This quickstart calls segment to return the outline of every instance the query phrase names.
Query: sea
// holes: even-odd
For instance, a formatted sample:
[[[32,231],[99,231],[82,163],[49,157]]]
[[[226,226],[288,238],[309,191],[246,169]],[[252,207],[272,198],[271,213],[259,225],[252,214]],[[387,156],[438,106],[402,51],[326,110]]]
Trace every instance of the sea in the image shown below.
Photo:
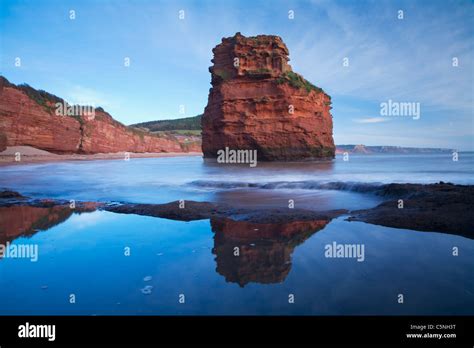
[[[36,260],[26,257],[0,257],[0,315],[359,315],[474,315],[474,240],[459,235],[392,228],[347,220],[348,214],[315,224],[301,223],[256,224],[228,219],[209,219],[182,221],[98,210],[82,213],[35,207],[1,207],[0,212],[0,242],[10,247],[35,246],[38,252]],[[116,203],[166,203],[174,201],[205,201],[249,208],[295,208],[319,211],[342,209],[350,211],[375,207],[385,199],[374,193],[379,185],[390,183],[428,183],[447,182],[466,185],[474,185],[474,153],[460,153],[456,162],[450,154],[402,154],[350,155],[347,161],[339,154],[333,161],[292,163],[258,162],[258,166],[223,164],[197,157],[135,158],[120,160],[72,161],[0,166],[0,187],[16,191],[31,198]],[[328,249],[335,245],[352,246],[363,253],[363,258],[348,254],[328,256]]]

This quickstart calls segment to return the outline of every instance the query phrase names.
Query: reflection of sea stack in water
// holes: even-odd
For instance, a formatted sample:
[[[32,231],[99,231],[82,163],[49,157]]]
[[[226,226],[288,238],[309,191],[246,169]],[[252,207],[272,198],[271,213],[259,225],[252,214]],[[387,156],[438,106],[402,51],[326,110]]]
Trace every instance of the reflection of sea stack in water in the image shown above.
[[[289,51],[280,37],[269,35],[260,35],[253,37],[246,37],[237,32],[235,36],[223,39],[213,50],[212,83],[207,106],[202,119],[203,152],[205,157],[212,158],[217,157],[217,151],[225,148],[257,150],[259,160],[300,160],[316,158],[334,158],[335,148],[332,133],[331,99],[323,90],[313,85],[298,74],[294,73],[288,62]]]
[[[279,224],[262,224],[243,221],[236,221],[226,218],[211,218],[211,228],[215,232],[213,252],[216,256],[217,272],[225,277],[226,281],[237,283],[242,287],[251,282],[266,284],[283,282],[291,268],[291,255],[295,247],[303,242],[313,234],[325,227],[329,220],[297,221]],[[238,249],[238,256],[235,255]]]

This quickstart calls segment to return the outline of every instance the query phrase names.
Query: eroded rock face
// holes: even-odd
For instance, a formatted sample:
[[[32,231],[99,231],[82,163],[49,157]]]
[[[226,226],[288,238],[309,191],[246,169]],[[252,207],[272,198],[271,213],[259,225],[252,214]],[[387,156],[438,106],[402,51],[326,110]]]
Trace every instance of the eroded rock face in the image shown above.
[[[202,120],[203,152],[205,157],[212,158],[217,157],[217,151],[229,148],[238,150],[243,149],[257,150],[258,160],[301,160],[317,158],[334,158],[335,148],[332,133],[331,99],[323,90],[311,84],[301,76],[293,72],[289,64],[288,49],[279,36],[260,35],[255,37],[245,37],[238,33],[233,37],[224,39],[213,50],[214,55],[213,66],[209,69],[212,75],[211,88],[207,105]]]
[[[94,120],[84,116],[81,120],[82,136],[80,147],[82,153],[98,153],[119,152],[123,151],[130,152],[184,152],[179,142],[170,136],[159,137],[139,130],[132,130],[112,118],[112,116],[106,112],[101,110],[96,110]]]
[[[49,112],[46,107],[42,106],[29,97],[24,91],[16,88],[5,79],[0,79],[0,133],[4,134],[6,138],[6,146],[26,145],[36,147],[48,151],[59,153],[73,153],[78,151],[81,136],[80,125],[78,121],[71,117],[59,117]]]
[[[55,106],[57,102],[65,102],[60,98],[46,92],[36,90],[30,87],[21,89],[0,76],[0,152],[7,146],[27,145],[55,153],[82,153],[133,152],[184,152],[195,151],[196,147],[184,143],[172,136],[157,136],[150,133],[126,126],[113,119],[111,115],[100,108],[96,108],[94,118],[89,115],[73,116],[58,116],[55,112]]]
[[[6,135],[0,132],[0,152],[4,151],[6,149],[7,145],[7,140]]]

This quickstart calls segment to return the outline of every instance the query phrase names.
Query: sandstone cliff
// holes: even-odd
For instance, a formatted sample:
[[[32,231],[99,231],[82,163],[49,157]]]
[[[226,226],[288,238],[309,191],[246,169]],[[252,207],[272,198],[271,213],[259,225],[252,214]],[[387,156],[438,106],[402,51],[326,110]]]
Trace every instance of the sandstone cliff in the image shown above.
[[[56,103],[64,103],[64,100],[44,91],[34,89],[26,85],[16,86],[0,75],[0,151],[4,150],[6,146],[28,145],[55,153],[84,153],[127,152],[187,152],[200,150],[197,144],[188,143],[183,139],[178,139],[171,135],[160,136],[121,124],[101,108],[96,108],[94,117],[87,115],[59,116],[55,113]]]
[[[258,160],[300,160],[316,158],[334,158],[335,149],[332,133],[331,99],[323,90],[313,85],[294,72],[289,64],[288,49],[280,37],[276,36],[261,35],[254,37],[245,37],[238,33],[233,37],[224,39],[213,50],[214,55],[213,66],[209,69],[212,76],[208,103],[202,119],[203,152],[205,157],[217,157],[217,151],[224,148],[257,150]]]

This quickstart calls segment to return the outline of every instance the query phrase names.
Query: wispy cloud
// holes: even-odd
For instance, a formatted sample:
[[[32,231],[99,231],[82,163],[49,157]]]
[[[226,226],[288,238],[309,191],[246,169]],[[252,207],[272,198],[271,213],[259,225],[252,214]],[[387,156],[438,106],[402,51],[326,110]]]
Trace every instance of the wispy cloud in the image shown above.
[[[100,106],[105,108],[109,108],[113,107],[113,103],[111,103],[109,98],[107,98],[101,93],[93,89],[85,87],[78,85],[74,85],[71,89],[69,93],[67,94],[66,99],[70,104],[89,105],[97,107]]]
[[[468,23],[472,21],[473,4],[460,2],[446,4],[435,2],[430,6],[426,3],[421,6],[419,2],[403,2],[395,4],[387,1],[369,2],[365,12],[359,12],[353,7],[332,1],[315,1],[314,6],[318,7],[324,15],[323,19],[316,21],[309,15],[304,19],[312,23],[304,35],[294,38],[292,53],[294,64],[307,78],[334,94],[353,96],[376,101],[391,99],[413,101],[440,108],[466,112],[472,107],[473,86],[472,82],[474,50],[472,38],[473,30]],[[397,10],[404,8],[404,20],[397,19]],[[459,59],[459,67],[453,67],[452,62],[453,56]],[[343,66],[343,58],[348,58],[349,66]]]
[[[178,105],[185,104],[190,115],[201,113],[206,104],[210,83],[208,67],[211,63],[212,49],[221,39],[240,31],[243,35],[271,34],[280,35],[289,47],[292,68],[331,95],[333,101],[334,135],[339,143],[362,143],[375,142],[388,145],[417,146],[419,142],[427,146],[445,146],[474,149],[471,135],[474,129],[472,116],[474,63],[474,2],[467,0],[400,0],[396,2],[388,0],[273,0],[231,0],[223,2],[183,0],[176,3],[164,0],[117,2],[86,0],[74,4],[79,17],[71,22],[67,16],[71,4],[50,0],[41,1],[26,0],[21,2],[5,1],[5,11],[0,11],[0,27],[2,31],[2,72],[15,83],[27,82],[35,87],[45,89],[73,103],[101,105],[120,121],[128,124],[149,120],[178,117]],[[379,115],[379,104],[390,99],[401,102],[419,102],[422,112],[420,121],[393,119],[389,123],[368,115]],[[22,57],[22,68],[18,69],[12,63],[15,57]],[[123,66],[123,57],[131,57],[132,64],[128,69]],[[185,20],[178,20],[179,9],[185,9]],[[295,18],[290,21],[287,14],[290,9],[295,11]],[[404,20],[397,19],[399,9],[404,10]],[[458,57],[459,67],[452,66],[453,57]],[[343,66],[343,58],[348,58],[348,66]]]
[[[353,121],[357,123],[367,124],[378,123],[386,122],[390,120],[389,118],[379,117],[370,117],[366,118],[354,119]]]

